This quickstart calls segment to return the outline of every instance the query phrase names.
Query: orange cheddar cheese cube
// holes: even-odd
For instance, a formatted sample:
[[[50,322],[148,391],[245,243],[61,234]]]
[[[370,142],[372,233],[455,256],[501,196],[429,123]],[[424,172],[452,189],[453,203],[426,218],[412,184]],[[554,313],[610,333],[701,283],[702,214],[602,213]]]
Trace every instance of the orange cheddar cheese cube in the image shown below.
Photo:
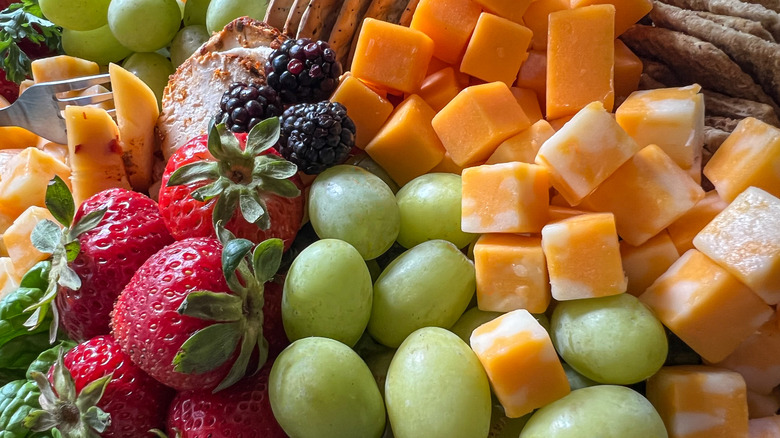
[[[14,218],[31,206],[44,206],[45,193],[49,182],[55,175],[60,176],[70,187],[69,180],[71,173],[70,169],[61,162],[50,155],[34,147],[28,147],[9,160],[0,176],[0,204],[5,212]]]
[[[767,416],[767,417],[751,419],[749,421],[749,431],[748,438],[775,438],[780,436],[780,415]]]
[[[749,336],[773,315],[773,310],[748,288],[742,284],[732,275],[696,249],[692,249],[685,253],[638,298],[652,309],[661,322],[707,361],[716,362],[724,359],[730,354]]]
[[[462,171],[462,204],[461,227],[463,231],[475,233],[538,233],[547,221],[547,210],[549,202],[549,185],[547,171],[542,167],[532,164],[515,162],[471,167]]]
[[[474,261],[476,273],[476,293],[479,310],[497,312],[507,312],[518,309],[525,309],[532,313],[542,313],[546,311],[551,299],[545,258],[541,245],[541,239],[537,237],[509,234],[483,234],[477,241],[474,247]]]
[[[57,223],[47,208],[35,206],[31,206],[22,213],[5,232],[2,237],[8,254],[19,277],[23,276],[28,270],[38,262],[48,258],[51,254],[45,254],[37,250],[31,243],[31,235],[36,225],[43,220],[48,220]]]
[[[617,226],[618,234],[631,245],[639,246],[668,226],[689,210],[704,197],[704,190],[662,150],[658,146],[650,145],[640,150],[599,185],[586,199],[583,203],[595,211],[608,211],[614,213]]]
[[[571,0],[571,8],[579,8],[591,5],[604,4],[612,4],[615,8],[615,37],[619,36],[635,23],[645,16],[652,8],[653,3],[652,0]]]
[[[694,237],[693,243],[695,247],[734,275],[771,305],[780,303],[780,199],[756,187],[749,187],[734,200]]]
[[[780,329],[778,325],[779,319],[774,315],[746,339],[727,357],[721,361],[715,362],[716,366],[730,369],[740,373],[745,379],[748,389],[759,394],[772,394],[776,386],[780,385]]]
[[[704,174],[713,184],[721,197],[725,200],[730,202],[749,186],[753,186],[763,189],[775,196],[780,198],[780,168],[777,163],[780,162],[780,129],[751,117],[740,120],[736,128],[721,145],[704,168]]]
[[[416,95],[412,95],[397,107],[386,123],[365,149],[369,156],[387,171],[390,175],[399,185],[403,185],[409,181],[429,171],[443,159],[445,151],[431,125],[431,121],[436,113],[423,99]]]
[[[571,3],[567,0],[534,0],[528,7],[523,17],[523,21],[524,25],[531,29],[533,34],[532,46],[533,50],[544,51],[547,47],[547,40],[549,15],[553,12],[569,9]]]
[[[732,371],[703,365],[665,366],[647,380],[647,397],[656,409],[664,422],[670,438],[747,438],[748,430],[748,414],[745,382],[741,375]]]
[[[9,294],[17,289],[21,280],[21,276],[16,271],[11,258],[9,257],[0,257],[0,302]]]
[[[519,24],[523,24],[523,16],[533,0],[473,0],[477,3],[485,10]]]
[[[436,72],[448,67],[453,67],[453,65],[445,62],[435,57],[432,57],[429,63],[426,73],[425,78]]]
[[[510,90],[532,124],[542,119],[543,117],[538,98],[535,91],[531,89],[525,88],[511,87]]]
[[[455,163],[462,166],[485,161],[501,142],[530,126],[530,122],[506,84],[499,82],[493,82],[465,88],[432,119],[432,126]]]
[[[532,35],[532,31],[526,27],[504,18],[488,13],[482,13],[466,48],[460,67],[460,71],[488,82],[499,81],[511,86],[515,81],[522,63],[526,58]]]
[[[417,30],[371,18],[365,18],[356,45],[356,54],[351,65],[351,73],[359,79],[393,92],[413,93],[418,90],[423,80],[433,53],[434,45],[432,40],[422,32]]]
[[[548,122],[542,119],[536,122],[528,128],[513,136],[501,143],[491,155],[486,162],[486,164],[492,164],[517,161],[528,163],[534,163],[534,160],[542,144],[550,138],[555,132]]]
[[[518,309],[500,316],[476,328],[470,338],[470,344],[486,371],[492,388],[508,417],[517,418],[566,395],[570,392],[570,387],[564,370],[547,332],[534,317],[526,309]]]
[[[463,171],[464,167],[455,164],[451,157],[447,152],[442,159],[429,173],[443,172],[444,173],[451,173],[460,175]],[[483,164],[482,162],[478,164]]]
[[[38,83],[65,80],[85,76],[92,76],[100,73],[99,65],[97,63],[76,57],[65,55],[48,57],[37,59],[31,62],[31,71],[34,82]]]
[[[750,419],[771,416],[775,415],[780,409],[780,398],[777,393],[765,394],[758,393],[748,389],[747,393],[748,413]]]
[[[355,124],[356,130],[355,145],[359,148],[364,149],[386,121],[393,109],[393,105],[389,101],[378,94],[360,80],[351,75],[346,75],[331,97],[331,101],[340,103],[346,107],[349,116]]]
[[[548,223],[556,222],[576,216],[587,213],[593,213],[585,210],[576,209],[564,206],[553,205],[551,204],[548,209]]]
[[[642,61],[619,39],[616,39],[614,49],[615,53],[614,66],[614,83],[616,104],[625,100],[629,95],[637,90],[643,69]]]
[[[624,274],[619,249],[618,237],[615,227],[614,216],[610,213],[588,213],[575,216],[545,225],[541,232],[542,236],[542,246],[546,257],[553,298],[559,301],[615,295],[625,292],[627,287],[627,280]]]
[[[425,78],[420,88],[418,95],[428,103],[434,110],[438,112],[447,104],[462,90],[461,81],[458,77],[463,74],[456,71],[451,67],[447,67],[430,75]]]
[[[705,196],[684,214],[666,228],[680,255],[693,247],[693,238],[719,213],[727,207],[728,203],[720,198],[716,190],[705,193]]]
[[[546,51],[532,50],[528,52],[528,56],[521,66],[517,76],[516,87],[531,89],[535,92],[540,106],[540,110],[546,109],[546,86],[547,56]],[[532,117],[529,114],[529,119]]]
[[[581,110],[542,145],[535,159],[536,163],[545,167],[550,171],[552,184],[571,206],[575,206],[640,149],[634,140],[617,124],[612,116],[600,102],[593,102]]]
[[[475,27],[481,11],[480,5],[472,0],[420,0],[413,15],[410,28],[423,32],[430,37],[434,44],[434,55],[446,63],[454,64],[459,60]]]
[[[607,4],[558,11],[550,14],[547,50],[547,74],[546,115],[549,120],[576,113],[582,108],[594,101],[601,102],[608,111],[612,110],[614,103],[614,83],[613,79],[614,63],[614,6]]]
[[[620,250],[622,262],[628,281],[627,292],[635,296],[640,295],[679,258],[679,254],[667,231],[662,231],[639,246],[632,246],[624,240],[620,241]]]
[[[617,123],[642,147],[652,144],[659,146],[682,168],[686,170],[693,168],[697,161],[701,159],[703,145],[704,115],[704,103],[699,84],[685,87],[636,91],[629,96],[615,112]]]

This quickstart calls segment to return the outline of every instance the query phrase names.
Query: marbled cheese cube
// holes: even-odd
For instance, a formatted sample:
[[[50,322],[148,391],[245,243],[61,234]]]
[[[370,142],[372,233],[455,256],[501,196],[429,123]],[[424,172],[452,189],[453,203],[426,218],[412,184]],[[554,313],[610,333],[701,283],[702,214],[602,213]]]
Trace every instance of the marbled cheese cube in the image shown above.
[[[50,254],[40,253],[31,243],[31,234],[38,223],[47,219],[55,223],[57,223],[47,208],[32,206],[23,212],[6,231],[2,237],[6,247],[9,256],[13,262],[17,275],[22,276],[33,266],[38,262],[48,258]]]
[[[742,282],[748,286],[768,303],[773,305],[780,303],[780,199],[759,188],[750,187],[742,193],[725,209],[697,234],[693,241],[695,247],[733,274]]]
[[[49,181],[56,175],[61,177],[69,187],[71,173],[70,169],[64,164],[50,155],[34,147],[28,147],[14,157],[7,163],[0,179],[0,204],[2,208],[10,217],[15,218],[31,206],[44,207],[45,194]]]
[[[705,167],[704,173],[724,200],[731,201],[751,185],[765,190],[775,196],[780,198],[780,138],[780,129],[751,117],[740,120],[736,128],[722,144],[711,158]]]
[[[551,286],[552,297],[558,300],[567,300],[615,295],[626,291],[627,281],[623,269],[619,249],[618,237],[615,227],[614,216],[610,213],[587,213],[545,225],[542,231],[542,246],[546,257]]]
[[[514,162],[472,167],[464,169],[462,175],[462,230],[466,232],[479,233],[538,233],[547,221],[547,210],[549,202],[549,192],[548,173],[543,167],[532,164]]]
[[[704,106],[703,95],[699,93],[701,88],[698,84],[684,87],[634,91],[617,109],[615,113],[617,123],[642,147],[652,144],[658,145],[682,168],[686,170],[690,169],[700,162],[704,140],[703,134],[704,126]]]
[[[620,250],[623,267],[626,273],[628,280],[627,292],[636,296],[640,295],[679,258],[679,254],[672,240],[667,232],[663,231],[639,246],[632,246],[624,240],[620,242]]]
[[[780,329],[778,325],[780,319],[772,317],[746,339],[727,357],[713,365],[730,369],[740,373],[745,379],[748,389],[760,394],[771,394],[776,386],[780,385]]]
[[[550,205],[548,209],[548,223],[551,223],[555,222],[572,217],[587,213],[589,213],[589,211],[577,209],[569,207],[554,205]]]
[[[748,413],[745,382],[741,375],[732,371],[701,365],[664,367],[648,379],[646,391],[647,398],[657,410],[665,424],[670,438],[748,438]]]
[[[715,190],[706,193],[704,197],[685,213],[666,228],[680,255],[693,247],[693,238],[719,213],[728,206],[728,203],[721,198]]]
[[[9,294],[18,288],[21,277],[16,271],[12,261],[10,257],[0,257],[0,302]]]
[[[618,234],[634,247],[640,245],[665,228],[693,207],[704,195],[702,188],[685,172],[678,167],[658,146],[651,145],[643,148],[605,180],[596,190],[583,200],[583,205],[594,211],[606,211],[614,213]]]
[[[697,250],[693,249],[684,254],[638,298],[648,305],[662,322],[667,327],[702,357],[711,362],[720,361],[730,354],[749,336],[773,315],[773,309],[765,303],[748,288],[739,282],[735,277]]]
[[[470,344],[485,369],[494,392],[509,418],[517,418],[564,396],[570,392],[570,387],[564,370],[547,332],[527,310],[520,309],[505,314],[476,328],[470,338]]]
[[[507,162],[518,161],[528,163],[534,163],[534,160],[542,144],[550,138],[556,132],[546,120],[539,120],[528,128],[513,136],[501,143],[487,160],[485,164],[493,164]]]
[[[537,237],[508,234],[484,234],[477,241],[474,247],[474,259],[476,274],[476,293],[479,310],[498,312],[507,312],[518,309],[525,309],[532,313],[545,313],[551,299],[549,282],[545,258],[541,245],[541,239]]]
[[[593,102],[581,110],[542,145],[534,161],[550,170],[550,176],[553,187],[563,196],[570,205],[575,206],[640,149],[637,143],[618,125],[613,117],[600,102]]]

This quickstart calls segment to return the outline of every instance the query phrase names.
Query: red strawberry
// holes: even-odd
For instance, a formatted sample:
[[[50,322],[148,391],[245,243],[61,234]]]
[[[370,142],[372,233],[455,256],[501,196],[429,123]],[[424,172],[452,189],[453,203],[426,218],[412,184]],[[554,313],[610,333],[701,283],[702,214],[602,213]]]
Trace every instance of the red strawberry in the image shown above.
[[[249,134],[232,134],[222,125],[216,125],[208,136],[200,136],[193,139],[172,155],[166,166],[158,199],[161,213],[172,235],[177,239],[215,236],[213,223],[219,220],[238,237],[257,243],[271,237],[283,239],[285,250],[291,245],[303,219],[304,197],[301,192],[302,183],[296,173],[295,165],[284,160],[272,147],[277,141],[279,133],[279,118],[273,118],[257,124]]]
[[[287,437],[273,415],[268,394],[268,379],[271,366],[267,363],[257,375],[249,376],[226,390],[213,394],[208,391],[186,391],[178,393],[170,407],[168,417],[168,434],[172,437],[179,433],[182,438],[201,438],[205,437],[216,438],[241,437],[252,438],[282,438]]]
[[[100,336],[78,345],[67,353],[50,369],[48,379],[37,372],[34,379],[42,389],[43,398],[50,394],[59,398],[61,403],[41,403],[44,409],[50,408],[49,412],[39,411],[36,415],[40,425],[45,424],[47,419],[59,420],[58,424],[48,424],[48,429],[55,426],[66,436],[75,436],[65,432],[86,425],[105,438],[128,438],[151,436],[149,429],[163,429],[165,422],[167,409],[175,392],[156,381],[133,364],[111,336]],[[98,415],[89,414],[87,409],[94,405],[110,416],[110,423],[103,432],[97,429],[107,422]],[[96,398],[103,386],[105,388],[102,397]],[[54,392],[45,391],[53,385]],[[73,416],[75,408],[79,414]],[[55,379],[55,375],[59,375],[61,379]],[[90,403],[84,403],[89,398]],[[36,431],[42,428],[34,427]]]
[[[105,214],[97,226],[79,235],[80,252],[70,265],[81,280],[81,287],[76,290],[61,287],[57,294],[56,303],[59,313],[60,323],[71,339],[78,341],[109,333],[110,313],[117,298],[124,287],[147,258],[173,241],[165,226],[155,202],[144,194],[118,188],[103,191],[85,200],[75,214],[74,221],[78,222],[89,213],[105,209]]]
[[[4,70],[0,70],[0,96],[6,99],[9,103],[13,103],[18,97],[19,93],[19,85],[7,79],[6,75]]]
[[[161,382],[178,390],[205,389],[224,389],[244,376],[253,352],[260,351],[259,367],[266,361],[268,348],[262,333],[264,283],[272,278],[279,266],[283,243],[277,238],[258,244],[253,255],[251,270],[244,257],[254,244],[244,239],[226,240],[225,247],[214,238],[188,238],[165,247],[145,262],[119,296],[112,314],[113,333],[121,347],[139,367]]]
[[[269,344],[269,357],[274,358],[280,354],[290,343],[285,332],[282,320],[281,305],[283,293],[283,279],[276,279],[266,283],[264,296],[265,298],[263,332]]]

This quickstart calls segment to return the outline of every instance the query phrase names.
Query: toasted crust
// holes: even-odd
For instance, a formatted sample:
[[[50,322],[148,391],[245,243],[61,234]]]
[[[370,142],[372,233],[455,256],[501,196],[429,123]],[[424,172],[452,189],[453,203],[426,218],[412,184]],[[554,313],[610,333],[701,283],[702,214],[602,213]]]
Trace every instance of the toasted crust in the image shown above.
[[[309,0],[294,0],[283,29],[284,34],[290,36],[297,35],[303,14],[309,4]]]
[[[276,28],[281,29],[284,27],[290,12],[294,4],[294,0],[270,0],[264,20],[267,24]]]
[[[337,59],[344,64],[348,56],[352,41],[356,36],[356,31],[370,4],[371,0],[345,0],[342,6],[337,19],[330,34],[328,41],[330,46],[337,53]]]
[[[309,4],[303,14],[297,35],[298,38],[310,38],[314,40],[327,40],[331,32],[338,17],[343,1],[344,0],[310,0]]]

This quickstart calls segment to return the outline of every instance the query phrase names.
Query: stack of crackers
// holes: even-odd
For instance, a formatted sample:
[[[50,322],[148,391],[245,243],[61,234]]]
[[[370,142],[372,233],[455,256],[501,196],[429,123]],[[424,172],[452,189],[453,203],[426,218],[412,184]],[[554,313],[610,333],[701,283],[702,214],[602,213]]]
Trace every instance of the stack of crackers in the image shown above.
[[[706,114],[706,149],[712,154],[741,119],[750,116],[780,128],[780,29],[780,0],[654,0],[654,7],[645,21],[624,33],[621,38],[643,61],[644,66],[640,89],[659,88],[699,83],[704,89]]]

